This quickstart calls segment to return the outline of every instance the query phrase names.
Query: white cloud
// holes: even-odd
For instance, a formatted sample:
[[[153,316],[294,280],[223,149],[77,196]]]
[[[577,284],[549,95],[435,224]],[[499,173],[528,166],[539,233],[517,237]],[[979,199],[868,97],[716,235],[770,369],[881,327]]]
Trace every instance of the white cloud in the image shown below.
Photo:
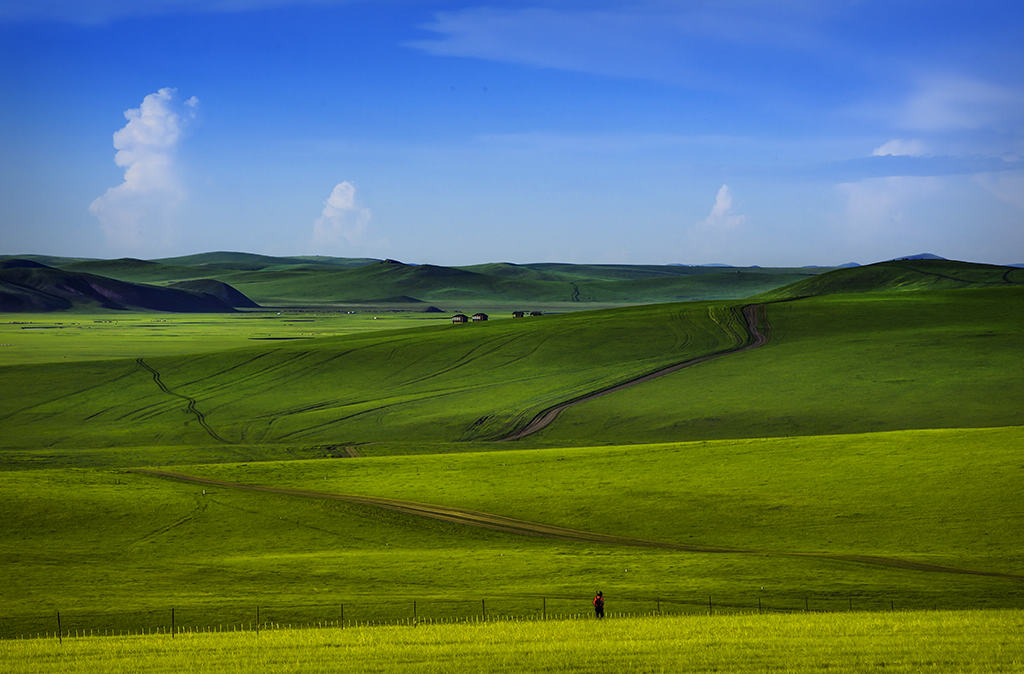
[[[717,192],[714,204],[708,216],[697,225],[701,228],[720,231],[731,230],[744,223],[745,216],[734,212],[732,195],[727,185],[723,184]]]
[[[335,186],[326,201],[321,214],[314,224],[313,239],[314,245],[332,247],[345,244],[349,248],[365,243],[366,231],[372,216],[370,209],[359,207],[356,203],[356,188],[351,182],[343,181]]]
[[[128,124],[113,134],[113,144],[117,151],[114,158],[115,164],[125,169],[123,183],[109,189],[90,204],[89,211],[98,218],[108,242],[115,249],[136,250],[150,246],[156,239],[164,240],[168,235],[169,213],[185,196],[175,173],[174,155],[188,122],[194,118],[198,99],[191,97],[182,104],[176,102],[176,88],[164,88],[144,98],[140,106],[123,112]]]
[[[892,139],[873,150],[872,156],[922,156],[927,154],[926,144],[919,140]]]
[[[746,216],[737,212],[734,207],[733,198],[728,185],[723,184],[717,191],[713,205],[708,215],[688,228],[685,233],[683,259],[691,263],[701,263],[720,262],[734,259],[738,245],[743,238],[742,226],[746,221]]]

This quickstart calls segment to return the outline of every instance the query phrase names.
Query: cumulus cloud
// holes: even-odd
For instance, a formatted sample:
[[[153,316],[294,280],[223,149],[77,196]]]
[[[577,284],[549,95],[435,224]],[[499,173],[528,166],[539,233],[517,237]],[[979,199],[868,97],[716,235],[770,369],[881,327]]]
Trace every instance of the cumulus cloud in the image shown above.
[[[721,231],[734,229],[745,221],[745,216],[734,211],[732,195],[727,185],[723,184],[717,192],[714,204],[708,216],[698,224],[699,227]]]
[[[351,182],[343,181],[335,186],[325,202],[321,215],[314,224],[313,241],[315,245],[332,247],[340,245],[355,246],[365,242],[366,231],[372,216],[370,209],[359,207],[356,202],[356,188]]]
[[[892,139],[873,150],[872,155],[877,157],[886,156],[922,156],[927,153],[926,146],[922,141],[916,140]]]
[[[109,244],[116,248],[130,250],[145,247],[155,238],[164,238],[168,234],[169,212],[186,196],[177,178],[174,163],[175,152],[189,123],[195,116],[198,99],[193,96],[179,103],[176,88],[163,88],[144,97],[140,106],[123,112],[128,123],[112,135],[116,153],[114,159],[116,165],[125,169],[123,183],[109,189],[90,204],[89,211],[98,218]]]
[[[735,257],[738,242],[742,239],[742,226],[746,221],[746,216],[737,212],[733,203],[733,197],[728,186],[724,184],[717,191],[713,205],[708,215],[688,228],[684,234],[685,258],[694,263],[704,263],[731,260]]]

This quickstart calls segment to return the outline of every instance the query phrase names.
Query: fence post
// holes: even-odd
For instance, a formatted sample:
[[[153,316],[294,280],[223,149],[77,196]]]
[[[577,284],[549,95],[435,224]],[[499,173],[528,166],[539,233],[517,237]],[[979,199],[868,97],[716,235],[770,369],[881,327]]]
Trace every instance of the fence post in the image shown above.
[[[759,614],[762,613],[762,605],[761,598],[762,597],[758,596],[758,610]]]
[[[852,597],[849,597],[849,609],[852,613],[853,608],[852,607]]]
[[[661,613],[660,604],[660,598],[657,598],[656,600],[657,612],[660,616]]]
[[[483,620],[486,620],[486,610],[485,599],[481,599],[482,609],[482,616]]]
[[[175,610],[172,606],[171,611],[171,634],[173,639],[175,635]]]
[[[708,601],[708,616],[712,615],[712,599],[710,595],[709,594]]]
[[[258,636],[260,629],[260,609],[258,605],[256,607],[256,632]]]
[[[809,610],[809,600],[807,596],[805,594],[805,612],[808,612]]]
[[[57,630],[59,642],[62,646],[62,629],[61,624],[60,613],[58,610],[56,614],[57,620],[57,624],[58,630]]]
[[[546,620],[546,597],[542,597],[542,605],[543,619]]]
[[[892,600],[890,601],[891,607],[891,611],[894,611],[894,600]]]
[[[417,615],[417,609],[416,600],[413,600],[413,616],[414,620],[416,619]]]
[[[344,603],[340,604],[340,613],[341,627],[344,627]]]

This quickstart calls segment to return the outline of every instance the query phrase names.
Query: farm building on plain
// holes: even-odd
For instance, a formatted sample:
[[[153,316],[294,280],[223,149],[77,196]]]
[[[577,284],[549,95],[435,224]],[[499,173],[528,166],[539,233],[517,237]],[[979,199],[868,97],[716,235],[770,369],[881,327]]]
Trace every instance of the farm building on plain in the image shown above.
[[[451,320],[453,324],[457,324],[464,323],[468,322],[468,317],[464,314],[457,314],[452,316]]]
[[[526,312],[522,311],[514,311],[512,315],[513,315],[513,318],[520,318],[524,317]]]
[[[482,313],[477,313],[472,315],[471,320],[474,322],[488,321],[488,314],[480,312]]]

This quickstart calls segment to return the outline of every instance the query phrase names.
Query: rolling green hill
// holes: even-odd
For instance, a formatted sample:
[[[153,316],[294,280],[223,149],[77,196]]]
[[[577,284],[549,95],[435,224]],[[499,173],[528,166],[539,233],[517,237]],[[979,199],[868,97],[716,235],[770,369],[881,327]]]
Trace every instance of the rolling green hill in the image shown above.
[[[927,290],[1024,285],[1024,271],[1011,267],[929,259],[907,259],[879,263],[860,267],[836,270],[763,293],[757,299],[778,300],[846,293],[865,293],[899,291],[904,292]]]

